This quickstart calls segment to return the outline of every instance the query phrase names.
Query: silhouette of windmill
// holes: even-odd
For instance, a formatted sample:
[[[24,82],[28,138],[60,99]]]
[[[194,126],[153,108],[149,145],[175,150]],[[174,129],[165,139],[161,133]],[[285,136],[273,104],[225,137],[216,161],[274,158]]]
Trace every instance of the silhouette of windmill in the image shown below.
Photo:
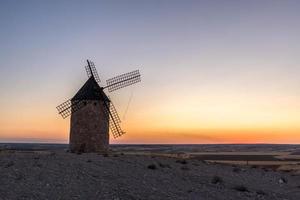
[[[61,117],[66,118],[71,115],[70,124],[70,148],[71,152],[96,152],[107,151],[109,147],[109,129],[114,138],[117,138],[125,133],[120,126],[121,120],[112,102],[106,94],[105,95],[104,88],[111,92],[141,81],[141,76],[138,70],[123,74],[107,80],[107,85],[103,87],[100,86],[100,79],[94,64],[94,63],[88,60],[87,61],[86,71],[88,76],[88,79],[75,95],[76,96],[56,107]]]

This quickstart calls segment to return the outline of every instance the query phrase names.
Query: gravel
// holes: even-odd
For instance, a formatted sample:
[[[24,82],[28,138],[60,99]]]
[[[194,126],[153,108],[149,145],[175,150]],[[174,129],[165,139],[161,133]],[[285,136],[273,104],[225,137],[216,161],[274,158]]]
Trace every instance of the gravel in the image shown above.
[[[32,152],[13,151],[9,152],[4,151],[0,152],[0,200],[29,199],[85,199],[118,200],[132,200],[137,199],[146,200],[165,200],[172,199],[189,200],[248,199],[280,200],[284,199],[295,200],[300,199],[300,176],[292,176],[288,173],[272,171],[265,171],[259,168],[244,167],[236,172],[237,166],[207,163],[194,159],[179,160],[174,158],[156,156],[152,158],[151,156],[118,154],[118,156],[111,155],[85,154],[78,155],[61,151],[54,152],[50,151]],[[155,166],[155,170],[150,166]]]

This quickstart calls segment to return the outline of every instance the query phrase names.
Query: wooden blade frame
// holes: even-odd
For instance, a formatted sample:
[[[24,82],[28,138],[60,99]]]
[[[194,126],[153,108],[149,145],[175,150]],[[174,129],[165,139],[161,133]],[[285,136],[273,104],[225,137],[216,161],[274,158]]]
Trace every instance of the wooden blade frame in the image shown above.
[[[98,74],[95,66],[94,63],[88,60],[87,61],[88,65],[86,66],[85,67],[87,74],[89,78],[92,76],[93,76],[98,84],[101,82],[101,81]]]
[[[82,100],[75,100],[73,101],[69,100],[65,102],[56,107],[59,113],[64,119],[71,115],[73,113],[77,111],[83,107],[87,105],[87,102]]]
[[[105,110],[105,111],[109,116],[109,125],[110,131],[114,138],[120,137],[121,135],[125,134],[124,130],[123,132],[120,126],[121,121],[119,116],[112,102],[110,102],[110,106],[108,102],[104,102]]]
[[[107,86],[104,88],[107,88],[109,92],[111,92],[128,86],[141,81],[141,76],[139,72],[139,70],[137,70],[117,76],[113,78],[107,80]]]

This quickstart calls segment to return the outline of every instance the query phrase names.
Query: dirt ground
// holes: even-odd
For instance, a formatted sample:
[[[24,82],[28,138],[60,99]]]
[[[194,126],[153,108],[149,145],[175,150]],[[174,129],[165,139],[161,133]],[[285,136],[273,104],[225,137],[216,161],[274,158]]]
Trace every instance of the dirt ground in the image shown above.
[[[176,199],[214,200],[223,199],[249,199],[296,200],[300,199],[300,176],[291,173],[274,171],[270,169],[247,166],[239,166],[209,163],[196,159],[184,159],[142,155],[125,155],[117,152],[103,155],[93,154],[83,154],[79,155],[68,153],[62,150],[54,151],[26,151],[0,151],[0,200],[21,199],[85,199],[118,200],[151,199],[155,200]]]

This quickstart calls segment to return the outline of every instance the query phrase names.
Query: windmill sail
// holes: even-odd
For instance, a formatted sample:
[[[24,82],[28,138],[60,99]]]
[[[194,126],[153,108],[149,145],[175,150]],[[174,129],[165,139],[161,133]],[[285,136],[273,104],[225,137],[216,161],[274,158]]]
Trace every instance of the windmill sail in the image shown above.
[[[117,76],[113,78],[107,80],[107,86],[104,88],[107,88],[109,92],[111,92],[128,86],[141,81],[141,76],[139,72],[139,70],[137,70]]]
[[[121,121],[119,116],[112,102],[110,102],[110,106],[108,102],[104,102],[105,110],[105,111],[109,116],[109,125],[111,133],[112,134],[114,138],[116,138],[124,134],[126,132],[122,131],[122,130],[120,126]]]
[[[98,74],[95,66],[93,62],[88,60],[87,61],[88,65],[86,66],[85,67],[88,77],[89,77],[93,76],[98,84],[101,82],[101,81]]]
[[[65,102],[56,107],[59,113],[64,119],[71,115],[73,113],[77,111],[83,107],[87,105],[87,102],[82,100],[72,100],[74,101],[69,100]]]

